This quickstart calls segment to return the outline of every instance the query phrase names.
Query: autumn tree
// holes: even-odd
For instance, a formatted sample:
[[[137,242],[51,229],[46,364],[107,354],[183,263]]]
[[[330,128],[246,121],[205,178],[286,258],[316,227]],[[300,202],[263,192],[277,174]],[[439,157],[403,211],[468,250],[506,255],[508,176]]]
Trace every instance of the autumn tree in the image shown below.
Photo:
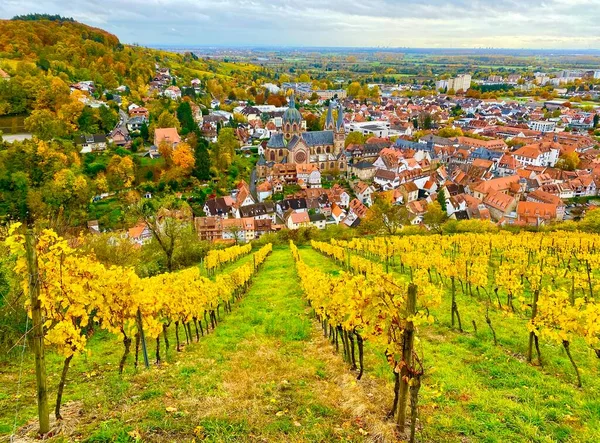
[[[347,90],[347,95],[350,97],[357,97],[360,95],[361,91],[361,86],[359,82],[353,82],[348,85]]]
[[[461,136],[463,136],[463,131],[459,128],[446,127],[441,129],[438,132],[438,136],[447,138],[451,138]]]
[[[364,222],[359,225],[364,232],[392,235],[396,234],[401,230],[403,226],[409,224],[409,213],[405,206],[392,204],[390,193],[385,193],[377,196],[373,204],[369,209],[369,212]]]
[[[227,171],[233,160],[235,155],[235,150],[239,147],[239,143],[232,128],[223,128],[219,133],[217,143],[212,145],[212,157],[211,161],[213,166],[217,169],[218,172],[222,172]]]
[[[195,163],[195,159],[194,155],[188,143],[183,142],[179,143],[172,153],[172,161],[173,165],[181,170],[184,175],[189,175],[194,167]]]
[[[181,128],[181,125],[179,121],[173,114],[166,110],[159,115],[159,116],[156,122],[156,128],[171,128],[175,127],[179,132]]]
[[[65,129],[63,124],[56,114],[51,111],[46,109],[42,110],[34,110],[25,120],[25,129],[33,134],[33,135],[42,140],[49,140],[56,137],[62,137],[65,133]]]
[[[122,157],[118,155],[114,155],[109,162],[107,169],[107,179],[109,184],[112,189],[121,189],[130,187],[134,183],[135,177],[135,165],[129,156]]]
[[[159,199],[142,199],[136,204],[131,207],[131,213],[132,221],[136,222],[140,220],[146,224],[151,232],[155,242],[164,256],[166,269],[170,272],[174,270],[174,254],[186,232],[191,227],[192,212],[190,207],[185,201],[178,199],[173,196],[169,196],[161,200]]]
[[[442,208],[439,202],[436,201],[428,205],[427,211],[423,217],[423,223],[430,229],[435,232],[440,233],[442,224],[447,220],[447,214]]]
[[[573,151],[573,152],[566,153],[560,156],[556,164],[556,168],[562,169],[567,171],[571,171],[576,170],[580,162],[579,156],[577,152]]]

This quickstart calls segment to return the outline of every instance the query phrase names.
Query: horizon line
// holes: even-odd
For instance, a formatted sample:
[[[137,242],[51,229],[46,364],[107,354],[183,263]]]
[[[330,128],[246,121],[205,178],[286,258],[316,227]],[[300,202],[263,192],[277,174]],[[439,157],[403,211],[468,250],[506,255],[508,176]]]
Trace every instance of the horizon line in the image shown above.
[[[515,51],[560,52],[574,51],[589,52],[598,52],[600,55],[600,48],[551,48],[529,47],[514,48],[506,47],[430,47],[408,46],[339,46],[290,44],[284,45],[254,44],[197,44],[175,43],[171,44],[161,43],[143,43],[134,42],[128,44],[148,47],[158,49],[174,48],[177,49],[203,49],[208,48],[231,49],[309,49],[348,50],[404,50],[443,51]]]

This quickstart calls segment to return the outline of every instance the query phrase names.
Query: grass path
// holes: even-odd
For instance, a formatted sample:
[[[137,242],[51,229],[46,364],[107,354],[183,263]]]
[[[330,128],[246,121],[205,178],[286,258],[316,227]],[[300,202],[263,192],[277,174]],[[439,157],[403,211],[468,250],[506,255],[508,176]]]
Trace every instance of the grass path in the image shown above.
[[[224,315],[216,331],[176,353],[172,346],[166,357],[166,364],[135,372],[129,363],[123,377],[118,376],[115,366],[121,351],[112,335],[100,334],[93,338],[91,357],[76,359],[67,385],[65,410],[70,410],[68,405],[76,405],[68,434],[54,441],[128,442],[138,435],[145,441],[161,442],[188,441],[200,437],[207,441],[363,441],[392,435],[391,425],[381,422],[386,399],[380,398],[381,390],[372,380],[358,382],[321,334],[317,324],[311,320],[299,286],[292,257],[288,247],[274,250],[256,276],[249,291],[230,314]],[[32,417],[35,413],[33,398],[33,372],[26,373],[27,406],[20,414]],[[59,357],[49,356],[49,373],[53,384],[61,363]],[[7,426],[12,416],[6,415],[0,423]]]

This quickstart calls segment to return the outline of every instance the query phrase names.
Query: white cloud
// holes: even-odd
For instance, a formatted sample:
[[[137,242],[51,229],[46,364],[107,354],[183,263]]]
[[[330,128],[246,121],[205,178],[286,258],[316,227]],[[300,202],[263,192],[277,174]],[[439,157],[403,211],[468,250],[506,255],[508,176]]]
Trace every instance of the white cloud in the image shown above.
[[[44,12],[68,16],[115,33],[123,42],[147,44],[230,45],[384,46],[441,47],[582,48],[600,48],[600,0],[430,0],[425,3],[419,0],[331,0],[325,2],[321,0],[170,0],[107,0],[100,2],[93,0],[1,0],[0,17],[6,18],[31,12]]]

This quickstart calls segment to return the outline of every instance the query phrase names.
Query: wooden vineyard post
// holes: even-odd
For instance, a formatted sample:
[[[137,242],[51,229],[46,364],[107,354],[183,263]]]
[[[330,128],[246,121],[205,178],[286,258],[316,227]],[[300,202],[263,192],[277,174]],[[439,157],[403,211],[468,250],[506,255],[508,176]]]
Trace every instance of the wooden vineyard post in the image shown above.
[[[405,427],[409,385],[409,372],[413,365],[414,331],[414,323],[410,319],[406,324],[402,338],[402,357],[400,373],[400,394],[398,398],[398,408],[397,426],[402,433]],[[416,303],[417,285],[410,283],[408,289],[405,318],[411,318],[415,315],[416,309]]]
[[[143,328],[141,312],[139,308],[140,307],[138,307],[136,319],[142,348],[142,352],[144,359],[145,366],[148,370],[149,366],[149,360],[148,356],[146,343],[145,336]]]
[[[25,236],[27,263],[29,278],[29,292],[31,309],[33,340],[33,347],[35,358],[35,363],[39,427],[39,435],[47,434],[50,430],[48,400],[47,395],[47,383],[46,366],[44,344],[44,322],[42,317],[40,296],[39,277],[39,273],[36,249],[36,243],[32,227],[28,227]]]

